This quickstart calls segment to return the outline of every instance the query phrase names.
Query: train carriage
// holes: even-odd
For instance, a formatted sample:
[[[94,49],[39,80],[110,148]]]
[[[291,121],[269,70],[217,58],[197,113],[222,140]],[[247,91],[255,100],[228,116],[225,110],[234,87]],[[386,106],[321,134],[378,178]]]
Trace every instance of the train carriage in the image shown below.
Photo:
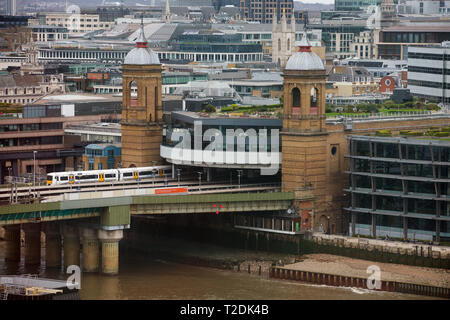
[[[155,176],[163,177],[171,172],[171,165],[164,165],[166,166],[141,167],[118,169],[99,170],[81,171],[57,172],[47,174],[47,185],[75,184],[82,183],[108,182],[113,181],[146,179]]]

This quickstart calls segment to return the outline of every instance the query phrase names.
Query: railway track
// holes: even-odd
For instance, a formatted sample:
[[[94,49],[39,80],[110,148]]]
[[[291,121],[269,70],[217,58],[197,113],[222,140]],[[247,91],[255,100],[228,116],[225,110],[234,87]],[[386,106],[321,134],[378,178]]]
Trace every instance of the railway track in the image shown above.
[[[16,198],[18,203],[30,203],[36,201],[42,201],[53,196],[56,196],[67,193],[92,192],[148,188],[158,188],[182,186],[188,187],[189,193],[197,194],[202,193],[235,192],[248,192],[267,191],[279,189],[279,184],[267,183],[262,183],[242,184],[239,186],[221,182],[203,182],[199,186],[199,182],[194,180],[183,180],[179,182],[175,179],[154,179],[146,179],[138,182],[134,181],[129,181],[101,183],[89,183],[73,185],[45,186],[36,187],[36,197],[33,196],[33,187],[23,187],[17,188],[17,195],[14,193],[14,202]],[[0,189],[0,204],[5,205],[10,204],[11,194],[11,189]]]

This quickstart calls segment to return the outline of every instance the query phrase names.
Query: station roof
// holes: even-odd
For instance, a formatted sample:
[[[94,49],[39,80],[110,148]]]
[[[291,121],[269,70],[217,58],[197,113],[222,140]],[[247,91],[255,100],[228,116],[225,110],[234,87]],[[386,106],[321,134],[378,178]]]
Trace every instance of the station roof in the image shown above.
[[[259,127],[264,126],[268,127],[281,128],[282,126],[282,120],[274,118],[250,117],[231,117],[227,115],[219,116],[210,116],[206,114],[202,113],[193,112],[185,111],[173,111],[171,115],[172,121],[176,120],[190,124],[194,125],[194,121],[201,121],[202,125],[215,126],[226,126],[239,128],[254,127]]]

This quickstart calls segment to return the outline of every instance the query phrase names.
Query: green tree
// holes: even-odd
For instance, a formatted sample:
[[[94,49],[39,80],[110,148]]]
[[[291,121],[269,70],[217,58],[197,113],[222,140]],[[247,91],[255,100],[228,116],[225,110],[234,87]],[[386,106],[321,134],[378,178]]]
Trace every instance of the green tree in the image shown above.
[[[216,112],[216,108],[211,104],[209,103],[205,105],[203,109],[203,112],[210,113]]]

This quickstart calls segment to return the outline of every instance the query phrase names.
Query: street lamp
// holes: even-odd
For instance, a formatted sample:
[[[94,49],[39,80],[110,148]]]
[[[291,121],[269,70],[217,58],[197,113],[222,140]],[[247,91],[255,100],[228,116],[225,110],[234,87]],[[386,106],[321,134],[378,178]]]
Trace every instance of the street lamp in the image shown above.
[[[180,175],[181,169],[177,168],[179,169],[176,169],[177,171],[178,183],[179,188],[180,186]]]
[[[35,181],[36,165],[36,155],[37,151],[33,151],[33,168],[34,166],[33,171],[33,195],[35,198],[36,190]]]
[[[155,169],[152,170],[153,182],[153,187],[155,184],[155,178],[157,170]]]
[[[240,189],[240,178],[242,174],[243,170],[237,170],[238,176],[238,186]]]
[[[201,188],[201,176],[203,172],[197,172],[199,176],[199,192]]]

